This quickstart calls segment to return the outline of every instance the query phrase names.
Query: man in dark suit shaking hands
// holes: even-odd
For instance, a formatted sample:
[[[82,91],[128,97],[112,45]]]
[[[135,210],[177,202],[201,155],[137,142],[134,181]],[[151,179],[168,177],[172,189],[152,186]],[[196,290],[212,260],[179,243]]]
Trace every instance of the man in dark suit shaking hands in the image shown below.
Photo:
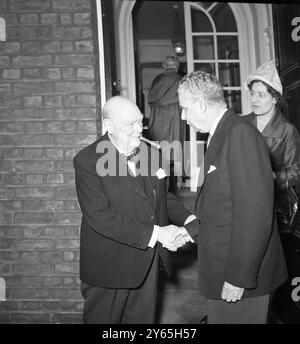
[[[266,323],[269,294],[285,281],[287,275],[285,261],[274,216],[272,171],[269,156],[262,137],[255,127],[239,116],[227,109],[221,85],[213,75],[202,72],[192,72],[182,79],[179,86],[179,99],[182,109],[182,119],[198,131],[209,133],[208,144],[204,160],[204,182],[198,189],[195,206],[198,223],[192,222],[185,227],[198,244],[198,267],[200,291],[208,300],[208,323]]]
[[[190,212],[185,209],[179,199],[167,192],[167,182],[163,170],[157,165],[156,173],[151,173],[157,161],[152,161],[149,147],[140,140],[142,129],[142,115],[136,105],[125,97],[117,96],[107,101],[103,109],[103,122],[107,130],[106,134],[78,153],[74,159],[76,189],[82,214],[80,245],[80,276],[82,283],[81,289],[85,300],[83,315],[84,323],[104,324],[127,323],[154,323],[157,286],[158,263],[161,259],[167,271],[169,270],[168,250],[174,251],[191,239],[184,228],[168,224],[182,226],[193,218]],[[140,166],[135,161],[139,156]]]

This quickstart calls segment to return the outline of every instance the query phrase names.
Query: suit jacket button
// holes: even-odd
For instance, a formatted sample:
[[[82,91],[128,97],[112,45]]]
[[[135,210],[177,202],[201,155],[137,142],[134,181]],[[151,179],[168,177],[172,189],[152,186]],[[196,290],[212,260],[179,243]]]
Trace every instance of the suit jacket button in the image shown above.
[[[202,221],[198,220],[198,223],[201,224],[201,222]]]
[[[152,216],[151,215],[150,220],[154,220],[154,216]]]

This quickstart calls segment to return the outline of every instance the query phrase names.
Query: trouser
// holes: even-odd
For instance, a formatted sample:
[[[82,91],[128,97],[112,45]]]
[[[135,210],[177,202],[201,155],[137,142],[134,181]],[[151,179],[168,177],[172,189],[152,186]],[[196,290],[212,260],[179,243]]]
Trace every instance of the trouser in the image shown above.
[[[207,299],[208,311],[208,320],[207,318],[209,324],[265,324],[267,321],[268,310],[269,300],[269,295],[265,295],[257,297],[246,298],[236,302],[227,302],[223,300],[215,299]]]
[[[91,286],[81,282],[81,291],[85,300],[83,312],[83,322],[87,324],[150,324],[154,323],[156,303],[157,289],[158,263],[158,256],[156,253],[149,271],[141,286],[133,289],[114,289]]]

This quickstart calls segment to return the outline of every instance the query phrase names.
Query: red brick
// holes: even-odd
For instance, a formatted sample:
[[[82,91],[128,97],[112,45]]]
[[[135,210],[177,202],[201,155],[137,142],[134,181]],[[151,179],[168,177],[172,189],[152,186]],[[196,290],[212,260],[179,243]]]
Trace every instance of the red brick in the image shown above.
[[[2,44],[0,48],[0,51],[3,51],[10,54],[11,53],[15,53],[20,51],[20,43],[18,42],[2,42]]]
[[[44,204],[44,210],[49,211],[60,211],[64,210],[64,206],[63,201],[59,201],[55,200],[56,201],[45,201]]]
[[[27,69],[23,69],[23,80],[25,81],[36,80],[40,80],[41,78],[41,69],[37,68],[25,68]]]
[[[24,66],[47,66],[51,64],[51,56],[47,55],[43,56],[19,56],[15,57],[12,59],[12,63],[13,65]]]
[[[0,253],[0,258],[1,264],[9,262],[14,262],[18,260],[21,254],[15,251],[3,251],[1,252]],[[7,285],[7,281],[6,279],[6,283]],[[0,305],[1,307],[1,302]]]
[[[63,259],[62,258],[62,252],[58,250],[51,250],[53,251],[43,252],[41,253],[40,257],[42,262],[47,263],[53,264],[62,263]]]
[[[81,94],[77,94],[76,96],[77,100],[77,104],[80,105],[88,105],[92,107],[96,105],[96,96],[94,95]]]
[[[63,78],[66,79],[74,79],[76,76],[75,69],[70,67],[68,68],[63,68],[62,70],[63,74]]]
[[[32,199],[28,200],[25,200],[24,203],[24,211],[35,211],[42,210],[42,201],[38,199]]]
[[[10,225],[11,226],[6,226],[4,232],[5,237],[8,238],[10,237],[19,238],[23,236],[23,229],[20,227],[13,225],[12,226]]]
[[[33,323],[40,324],[45,324],[50,322],[50,316],[48,313],[40,312],[33,313],[33,312],[26,312],[21,313],[13,312],[10,315],[10,323],[30,324],[35,324]],[[29,298],[31,297],[26,297]]]
[[[48,174],[46,182],[48,183],[46,184],[62,184],[64,181],[63,174]]]
[[[32,238],[39,237],[40,236],[42,232],[42,228],[38,227],[39,228],[30,227],[26,227],[28,228],[24,228],[24,237],[26,238],[30,237],[28,238]]]
[[[62,249],[79,248],[79,239],[58,239],[56,244],[56,248],[58,249]]]
[[[59,68],[48,68],[44,70],[43,76],[48,79],[53,80],[57,80],[61,79],[61,72]]]
[[[52,268],[50,264],[46,265],[38,264],[14,264],[13,267],[13,273],[18,274],[27,275],[48,274],[52,272]],[[47,291],[48,290],[44,290],[46,294]]]
[[[0,266],[0,277],[2,274],[2,276],[6,275],[11,274],[11,264],[5,264],[1,263]]]
[[[64,312],[62,313],[55,313],[52,318],[52,322],[56,324],[82,324],[82,312],[74,313],[68,313]]]
[[[65,131],[68,132],[76,132],[77,130],[77,122],[75,121],[67,121],[69,122],[65,122]]]
[[[35,122],[26,122],[24,126],[24,131],[27,132],[32,132],[39,133],[43,132],[44,124],[41,122],[37,122],[37,121]]]
[[[7,300],[4,302],[0,302],[0,313],[6,311],[15,311],[19,309],[18,301],[13,301]]]
[[[34,13],[30,14],[21,14],[20,17],[20,23],[23,24],[31,26],[33,25],[37,25],[39,22],[39,18],[38,14]]]
[[[3,69],[3,71],[2,75],[3,79],[20,79],[21,72],[20,69]]]
[[[5,67],[9,65],[9,57],[7,56],[0,56],[0,66],[1,68]]]
[[[76,106],[76,100],[75,95],[64,95],[63,98],[63,103],[65,107],[72,107]],[[61,111],[61,113],[68,113],[67,118],[69,117],[69,113],[71,113],[71,110],[65,110],[65,112]]]
[[[78,52],[93,52],[94,50],[93,42],[89,40],[87,41],[78,41],[74,43],[75,45],[75,51]]]
[[[72,289],[73,288],[54,288],[53,291],[53,299],[62,300],[82,300],[83,298],[81,294],[80,289],[76,288]]]
[[[47,42],[43,42],[41,48],[43,52],[48,53],[52,53],[56,52],[57,53],[61,52],[61,43],[58,41],[45,41]]]
[[[0,204],[0,210],[1,212],[8,211],[12,211],[19,210],[23,207],[23,203],[19,201],[2,201],[1,199]]]
[[[15,135],[15,143],[16,145],[25,146],[46,146],[53,145],[54,141],[54,137],[51,135],[46,135],[38,134],[36,135],[18,135],[20,136]]]
[[[52,240],[48,239],[21,239],[15,241],[15,249],[18,251],[28,251],[43,250],[52,248],[53,244]],[[34,265],[33,267],[38,267],[38,265]],[[49,272],[48,269],[48,265],[47,268],[47,272]],[[27,266],[28,265],[24,266],[27,267]],[[23,267],[22,265],[21,268]]]
[[[63,158],[63,149],[54,148],[52,149],[50,148],[46,150],[46,155],[48,158],[55,159],[59,159]]]
[[[35,185],[42,184],[43,182],[43,175],[39,174],[27,174],[26,177],[26,184],[30,184]]]
[[[23,252],[21,262],[23,263],[34,262],[39,263],[41,262],[40,257],[40,252]]]
[[[56,170],[59,172],[74,172],[74,169],[72,160],[67,160],[65,161],[61,161],[57,162]],[[58,190],[61,190],[59,187]],[[60,191],[57,192],[60,193]]]
[[[68,25],[72,24],[72,17],[70,13],[64,13],[60,14],[60,23],[63,25]]]
[[[59,134],[55,136],[56,143],[59,145],[65,146],[81,145],[85,146],[95,141],[96,137],[96,132],[94,135],[82,134],[69,134],[59,135]]]
[[[15,161],[15,170],[25,172],[25,171],[40,172],[49,172],[54,171],[54,165],[53,161],[47,161],[27,160],[21,161],[23,160],[17,160],[19,161]]]
[[[42,13],[41,16],[41,24],[50,25],[58,24],[57,23],[57,14],[55,13]]]
[[[92,68],[79,68],[77,69],[77,73],[76,75],[78,79],[94,79],[94,69]]]
[[[14,224],[22,224],[26,225],[31,224],[49,224],[54,222],[56,217],[56,215],[51,212],[37,212],[35,213],[31,212],[27,212],[25,213],[15,213],[14,216]],[[50,241],[49,244],[50,246]]]
[[[65,209],[71,211],[69,210],[73,211],[77,211],[80,212],[80,210],[79,205],[77,200],[67,200],[69,201],[65,201]]]
[[[44,97],[45,101],[45,106],[48,107],[57,107],[62,105],[62,101],[61,96],[55,95],[53,96],[46,96]]]
[[[93,65],[93,61],[92,54],[63,54],[59,55],[56,55],[55,60],[55,64],[58,65],[63,65],[67,66],[74,65],[82,65],[84,66],[89,65]]]
[[[12,224],[12,214],[10,213],[5,213],[1,212],[0,215],[0,224]]]
[[[69,53],[73,51],[74,50],[73,47],[73,42],[71,41],[66,41],[62,42],[62,51],[65,53]]]
[[[64,122],[60,121],[54,121],[52,122],[48,122],[46,125],[46,131],[48,132],[52,132],[56,133],[60,132],[64,132]]]
[[[6,278],[7,287],[9,288],[18,287],[23,287],[21,286],[28,287],[42,287],[43,285],[43,277],[35,276],[26,276],[18,275],[14,275]]]
[[[56,286],[56,287],[61,285],[61,279],[60,277],[56,277],[52,276],[54,277],[50,276],[52,277],[44,277],[44,286],[49,287],[51,287]],[[56,309],[60,307],[56,306]]]
[[[68,199],[72,199],[77,200],[77,196],[76,192],[75,187],[65,186],[60,186],[56,188],[55,193],[55,198],[58,199],[62,199],[64,200]]]
[[[41,119],[50,120],[54,118],[55,112],[54,110],[50,109],[25,109],[21,110],[16,110],[15,113],[15,117],[20,120],[22,119],[26,120],[35,119]]]
[[[73,16],[74,20],[74,24],[79,25],[81,25],[90,24],[91,20],[91,14],[89,13],[75,13]]]
[[[79,0],[81,1],[75,0],[53,0],[53,9],[59,10],[73,9],[80,10],[78,9],[85,10],[89,10],[91,6],[90,5],[90,0]]]
[[[40,107],[42,103],[42,97],[40,96],[33,96],[29,97],[24,97],[24,106],[27,107]]]
[[[10,0],[10,9],[13,10],[39,11],[46,10],[50,9],[50,0],[34,0],[26,1],[26,5],[23,0]]]
[[[30,82],[27,83],[17,83],[13,85],[13,92],[17,94],[35,94],[52,93],[53,91],[53,83],[43,82],[28,83]]]
[[[45,227],[45,236],[53,237],[60,236],[64,236],[64,228],[60,226],[49,226]]]

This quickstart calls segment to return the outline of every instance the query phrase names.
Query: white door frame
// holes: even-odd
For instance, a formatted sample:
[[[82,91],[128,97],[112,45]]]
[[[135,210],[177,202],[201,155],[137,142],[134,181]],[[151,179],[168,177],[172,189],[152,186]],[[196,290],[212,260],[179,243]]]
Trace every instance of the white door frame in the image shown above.
[[[272,32],[272,25],[271,4],[228,3],[234,14],[237,24],[239,39],[241,67],[240,71],[241,75],[241,80],[246,80],[247,76],[261,63],[266,61],[267,59],[274,58],[274,42]],[[116,49],[118,58],[117,65],[117,73],[121,83],[122,95],[136,102],[135,68],[134,63],[133,29],[132,22],[132,11],[135,4],[135,0],[114,0],[116,39]],[[250,104],[244,88],[242,88],[242,110],[244,114],[250,111]]]

